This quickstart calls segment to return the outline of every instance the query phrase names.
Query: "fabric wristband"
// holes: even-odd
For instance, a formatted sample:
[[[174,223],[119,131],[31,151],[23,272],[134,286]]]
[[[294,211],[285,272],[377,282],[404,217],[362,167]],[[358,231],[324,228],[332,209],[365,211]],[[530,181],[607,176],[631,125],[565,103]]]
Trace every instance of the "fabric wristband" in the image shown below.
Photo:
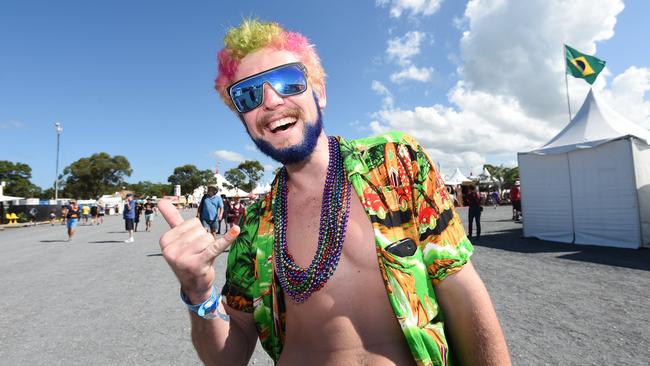
[[[225,321],[230,321],[229,315],[219,312],[218,306],[222,299],[222,294],[217,295],[216,287],[213,285],[210,297],[201,304],[193,305],[190,302],[188,297],[183,293],[181,288],[180,293],[181,299],[188,308],[191,311],[195,313],[199,316],[205,319],[210,319],[219,318]]]

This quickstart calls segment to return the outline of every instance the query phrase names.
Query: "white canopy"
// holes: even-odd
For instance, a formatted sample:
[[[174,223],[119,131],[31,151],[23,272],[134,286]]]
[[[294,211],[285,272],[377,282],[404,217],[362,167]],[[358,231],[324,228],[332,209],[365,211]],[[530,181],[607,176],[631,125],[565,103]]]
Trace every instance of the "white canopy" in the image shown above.
[[[258,195],[269,193],[271,189],[271,185],[268,183],[264,184],[258,184],[254,190],[253,189],[252,193]]]
[[[597,146],[613,140],[628,136],[633,136],[641,140],[646,144],[650,143],[650,131],[626,119],[608,106],[591,88],[579,111],[567,126],[545,145],[532,152],[543,154],[558,154]]]
[[[214,175],[216,179],[216,184],[219,188],[219,194],[224,194],[228,197],[236,197],[234,196],[243,197],[248,196],[248,193],[238,188],[233,188],[231,189],[226,187],[225,185],[234,186],[226,180],[227,179],[218,173]]]
[[[448,185],[458,185],[462,184],[466,182],[470,182],[471,180],[464,175],[457,167],[455,171],[452,175],[452,176],[445,180],[445,184]]]
[[[21,197],[7,196],[0,194],[0,202],[3,202],[12,201],[24,199]]]
[[[524,236],[569,243],[637,248],[641,246],[650,246],[650,137],[650,131],[627,120],[607,106],[594,91],[590,91],[579,111],[567,126],[545,145],[538,149],[518,154],[521,185]]]

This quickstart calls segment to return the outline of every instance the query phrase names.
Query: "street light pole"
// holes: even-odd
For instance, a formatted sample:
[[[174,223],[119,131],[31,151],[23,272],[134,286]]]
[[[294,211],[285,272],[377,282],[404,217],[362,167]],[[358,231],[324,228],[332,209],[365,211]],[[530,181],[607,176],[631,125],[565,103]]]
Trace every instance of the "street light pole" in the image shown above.
[[[56,166],[55,187],[55,201],[59,200],[58,199],[58,187],[59,177],[58,179],[59,173],[59,156],[60,136],[61,132],[62,134],[63,129],[62,125],[58,122],[56,122],[55,125],[56,130],[57,134],[57,140],[56,161]]]

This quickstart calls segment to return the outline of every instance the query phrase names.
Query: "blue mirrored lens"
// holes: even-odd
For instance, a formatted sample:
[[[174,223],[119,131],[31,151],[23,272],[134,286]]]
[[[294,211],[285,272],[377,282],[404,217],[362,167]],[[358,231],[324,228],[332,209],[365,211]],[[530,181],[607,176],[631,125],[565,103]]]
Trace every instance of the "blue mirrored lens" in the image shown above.
[[[290,64],[260,74],[249,79],[244,80],[233,85],[230,89],[230,96],[239,112],[245,113],[258,107],[263,101],[263,87],[266,82],[279,94],[284,97],[295,95],[304,92],[307,88],[305,73],[299,64]]]

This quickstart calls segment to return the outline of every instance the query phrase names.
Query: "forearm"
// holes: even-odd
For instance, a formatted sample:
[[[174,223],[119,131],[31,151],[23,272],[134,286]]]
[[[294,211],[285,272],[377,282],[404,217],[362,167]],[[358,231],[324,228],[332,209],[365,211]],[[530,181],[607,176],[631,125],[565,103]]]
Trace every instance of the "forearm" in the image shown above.
[[[232,317],[230,322],[218,318],[212,319],[204,319],[200,317],[194,312],[190,312],[192,331],[192,341],[199,357],[205,365],[246,365],[254,351],[255,343],[250,346],[250,342],[246,333],[239,325],[235,317]],[[225,313],[224,307],[221,303],[218,308],[221,313]]]

